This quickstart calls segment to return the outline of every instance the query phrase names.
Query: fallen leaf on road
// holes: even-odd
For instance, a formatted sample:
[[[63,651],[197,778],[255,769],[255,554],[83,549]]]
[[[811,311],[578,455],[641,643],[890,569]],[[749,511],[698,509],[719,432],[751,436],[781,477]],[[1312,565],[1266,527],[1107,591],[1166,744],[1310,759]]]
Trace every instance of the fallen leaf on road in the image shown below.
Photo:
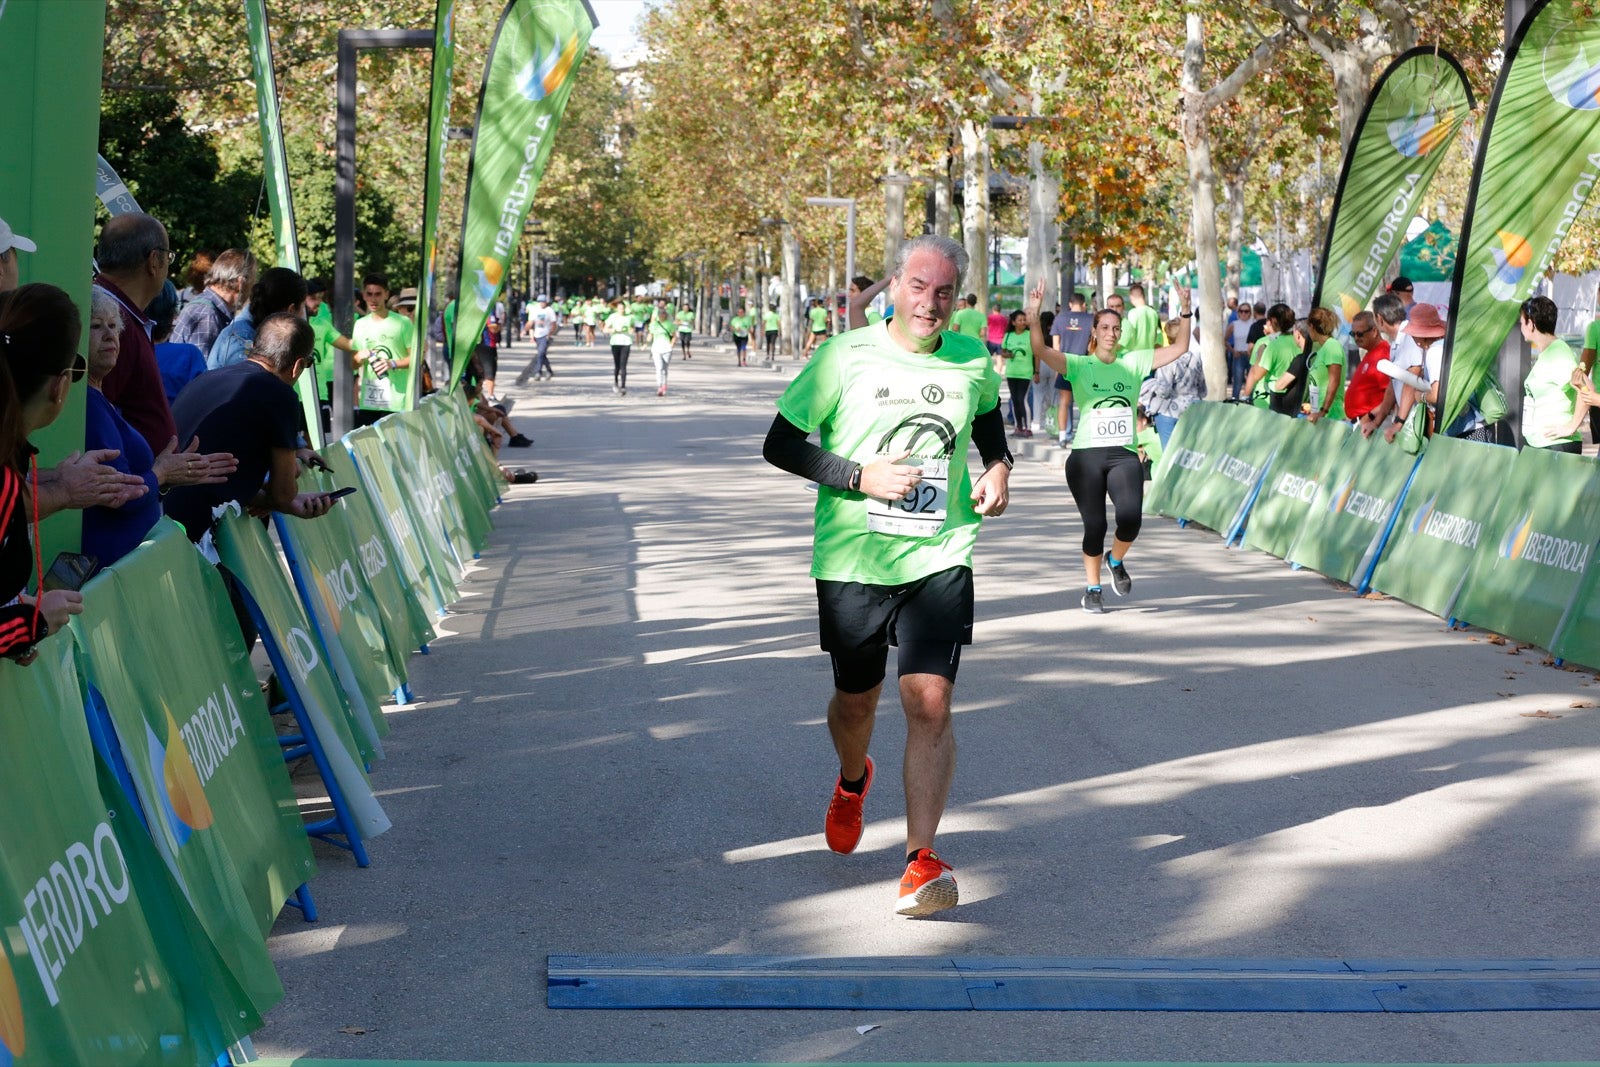
[[[1497,696],[1504,698],[1510,698],[1515,696],[1516,694],[1512,692],[1497,692]]]
[[[1578,709],[1590,709],[1599,706],[1595,702],[1587,701],[1574,701],[1569,704],[1569,708]]]
[[[356,1026],[346,1026],[339,1028],[338,1032],[353,1035],[364,1035],[373,1032],[375,1028]]]
[[[1180,690],[1183,692],[1190,692],[1194,691],[1191,688],[1185,687]]]
[[[1317,620],[1315,617],[1307,616],[1307,621],[1316,622]]]
[[[1490,634],[1487,638],[1489,643],[1497,645],[1505,645],[1507,642],[1504,636],[1497,634]]]
[[[1520,713],[1520,717],[1538,718],[1545,719],[1558,719],[1563,716],[1540,709],[1534,712],[1528,713]]]

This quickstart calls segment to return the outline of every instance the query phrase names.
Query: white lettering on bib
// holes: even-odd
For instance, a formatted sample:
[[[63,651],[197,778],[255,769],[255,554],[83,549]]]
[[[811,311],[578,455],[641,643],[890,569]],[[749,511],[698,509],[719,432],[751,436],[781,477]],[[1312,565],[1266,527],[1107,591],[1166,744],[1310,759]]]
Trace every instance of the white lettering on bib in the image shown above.
[[[1089,409],[1086,414],[1088,438],[1088,447],[1128,446],[1133,442],[1135,433],[1134,409],[1124,406],[1108,406]]]
[[[909,457],[900,464],[919,467],[922,472],[920,481],[900,500],[886,501],[869,497],[867,501],[868,529],[873,532],[899,536],[930,537],[940,532],[947,516],[948,498],[948,459]]]

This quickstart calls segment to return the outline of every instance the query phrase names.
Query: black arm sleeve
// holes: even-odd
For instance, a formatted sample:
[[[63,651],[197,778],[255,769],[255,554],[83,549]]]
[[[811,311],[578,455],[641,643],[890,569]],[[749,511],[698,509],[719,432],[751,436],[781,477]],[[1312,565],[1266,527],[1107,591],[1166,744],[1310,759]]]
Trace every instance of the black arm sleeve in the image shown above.
[[[1005,423],[998,404],[992,410],[973,418],[971,440],[978,449],[982,460],[986,467],[994,461],[1011,457],[1006,441]]]
[[[849,481],[857,466],[855,462],[825,450],[810,441],[806,432],[788,420],[780,413],[775,417],[764,443],[763,456],[768,462],[782,470],[839,490],[847,490]],[[1003,445],[1003,422],[1001,426]]]

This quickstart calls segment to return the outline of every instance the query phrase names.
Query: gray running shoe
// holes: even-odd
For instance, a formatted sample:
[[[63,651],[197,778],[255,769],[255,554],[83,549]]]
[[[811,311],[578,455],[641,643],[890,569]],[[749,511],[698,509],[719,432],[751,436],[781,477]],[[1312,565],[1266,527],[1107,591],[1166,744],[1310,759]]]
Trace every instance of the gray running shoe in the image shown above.
[[[1106,613],[1101,588],[1086,589],[1081,601],[1081,605],[1086,612],[1093,613]]]
[[[1118,596],[1126,596],[1131,592],[1132,580],[1126,569],[1125,561],[1110,565],[1114,590]]]

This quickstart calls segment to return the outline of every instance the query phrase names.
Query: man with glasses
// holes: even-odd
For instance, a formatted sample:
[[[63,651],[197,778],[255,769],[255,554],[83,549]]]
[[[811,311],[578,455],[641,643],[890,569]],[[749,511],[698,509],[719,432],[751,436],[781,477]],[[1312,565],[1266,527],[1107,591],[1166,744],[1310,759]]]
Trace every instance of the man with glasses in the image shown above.
[[[103,227],[95,254],[99,269],[93,283],[113,297],[122,308],[123,322],[116,364],[103,381],[102,392],[158,455],[178,436],[150,335],[154,325],[142,312],[164,288],[174,256],[164,225],[145,213],[128,213],[111,218]]]
[[[1377,329],[1372,312],[1362,311],[1352,319],[1351,331],[1362,357],[1352,374],[1344,396],[1344,413],[1347,418],[1357,421],[1368,432],[1369,416],[1379,408],[1385,397],[1390,379],[1376,368],[1379,361],[1389,358],[1390,346]]]

